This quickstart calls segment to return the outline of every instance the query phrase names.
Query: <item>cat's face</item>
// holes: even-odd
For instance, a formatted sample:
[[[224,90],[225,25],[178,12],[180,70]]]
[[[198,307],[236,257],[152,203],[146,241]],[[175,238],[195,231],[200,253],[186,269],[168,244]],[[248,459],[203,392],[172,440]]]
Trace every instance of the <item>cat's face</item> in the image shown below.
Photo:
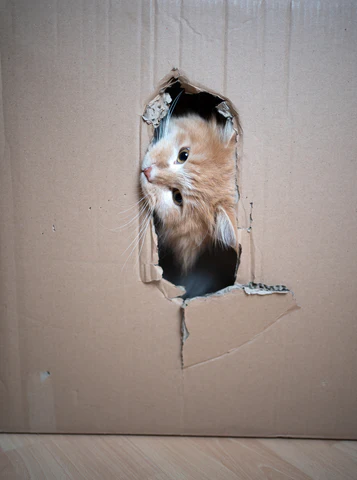
[[[162,227],[160,233],[163,241],[167,241],[176,253],[185,271],[191,267],[201,250],[208,243],[218,241],[227,246],[237,247],[234,205],[236,196],[235,183],[235,137],[233,129],[228,130],[219,127],[215,121],[208,122],[195,115],[170,119],[169,125],[157,142],[150,146],[142,163],[141,182],[143,193],[161,221]]]

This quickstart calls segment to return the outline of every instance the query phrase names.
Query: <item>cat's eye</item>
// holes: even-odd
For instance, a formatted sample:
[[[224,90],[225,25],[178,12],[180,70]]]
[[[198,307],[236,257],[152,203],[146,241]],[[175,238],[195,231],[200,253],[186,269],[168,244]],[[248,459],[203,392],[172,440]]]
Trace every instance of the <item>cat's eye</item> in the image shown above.
[[[189,148],[187,147],[180,149],[176,162],[180,164],[181,164],[185,163],[188,158],[189,154]]]
[[[173,200],[176,205],[181,206],[183,202],[183,199],[181,194],[179,190],[178,189],[174,189],[172,192]]]

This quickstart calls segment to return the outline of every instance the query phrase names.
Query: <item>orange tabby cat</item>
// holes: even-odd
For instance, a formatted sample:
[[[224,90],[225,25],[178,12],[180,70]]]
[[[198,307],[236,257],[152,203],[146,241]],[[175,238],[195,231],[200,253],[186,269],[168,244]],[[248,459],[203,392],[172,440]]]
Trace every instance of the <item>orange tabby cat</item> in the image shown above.
[[[142,190],[151,208],[159,219],[159,241],[173,250],[177,262],[181,265],[182,272],[187,273],[194,265],[200,254],[209,246],[218,242],[225,247],[232,247],[237,251],[236,219],[234,206],[236,201],[235,168],[235,131],[228,120],[225,127],[218,125],[215,119],[207,121],[194,113],[184,116],[167,118],[160,126],[158,140],[151,144],[143,160],[140,179]]]

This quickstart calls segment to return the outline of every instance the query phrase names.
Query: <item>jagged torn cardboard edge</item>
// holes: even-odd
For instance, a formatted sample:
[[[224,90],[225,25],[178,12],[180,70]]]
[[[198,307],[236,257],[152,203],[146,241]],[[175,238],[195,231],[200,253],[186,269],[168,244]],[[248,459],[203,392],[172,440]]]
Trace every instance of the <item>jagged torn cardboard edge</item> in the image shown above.
[[[198,366],[221,358],[234,352],[253,341],[271,327],[283,317],[299,308],[292,292],[282,286],[274,287],[260,287],[255,284],[235,285],[215,294],[204,297],[200,297],[186,301],[183,306],[181,331],[182,337],[182,367],[185,369]]]
[[[159,126],[160,122],[166,115],[170,107],[172,100],[171,96],[166,92],[167,88],[179,81],[186,93],[192,93],[207,92],[223,100],[216,107],[217,110],[223,117],[232,121],[237,134],[237,141],[242,132],[237,111],[228,99],[217,93],[196,84],[194,85],[177,69],[173,69],[169,74],[162,82],[158,90],[153,97],[148,103],[142,116],[143,120],[148,124],[156,128]],[[166,297],[171,300],[182,295],[184,291],[183,287],[178,287],[163,279],[162,276],[162,270],[158,265],[158,249],[157,238],[152,220],[150,226],[144,236],[140,250],[140,273],[142,281],[145,283],[155,282],[157,286]]]

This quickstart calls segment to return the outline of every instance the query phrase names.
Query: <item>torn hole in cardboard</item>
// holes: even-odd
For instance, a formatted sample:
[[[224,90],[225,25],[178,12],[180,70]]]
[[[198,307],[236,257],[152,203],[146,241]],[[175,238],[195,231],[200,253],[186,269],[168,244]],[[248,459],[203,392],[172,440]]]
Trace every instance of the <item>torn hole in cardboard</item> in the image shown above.
[[[182,286],[185,290],[180,289],[178,295],[184,299],[210,294],[221,290],[235,283],[241,249],[238,240],[238,231],[232,226],[234,239],[231,236],[231,243],[212,242],[203,248],[197,247],[199,254],[195,263],[188,273],[182,273],[182,263],[177,258],[173,250],[168,244],[161,241],[162,235],[157,236],[155,232],[160,230],[160,219],[158,214],[154,213],[153,220],[150,230],[145,237],[140,261],[141,267],[141,277],[144,282],[155,281],[162,292],[167,291],[167,283],[160,282],[160,277],[176,286]],[[151,142],[153,146],[159,140],[167,118],[178,117],[194,114],[208,121],[214,118],[219,132],[231,132],[230,137],[234,144],[227,161],[232,162],[231,167],[232,172],[229,177],[231,200],[235,205],[232,210],[231,216],[237,221],[237,204],[239,196],[237,176],[237,148],[242,132],[237,112],[231,102],[221,95],[194,84],[174,69],[148,104],[143,115],[143,120],[153,128]],[[207,231],[202,242],[212,234]],[[216,230],[219,224],[217,219]]]
[[[238,224],[238,248],[219,252],[219,259],[215,264],[210,257],[202,256],[202,261],[203,269],[198,276],[202,281],[210,273],[204,268],[207,264],[212,266],[217,276],[222,275],[212,288],[195,289],[187,282],[181,282],[181,278],[172,268],[172,252],[162,251],[156,233],[156,222],[154,214],[140,250],[141,279],[145,283],[154,282],[165,297],[172,301],[179,302],[182,306],[181,329],[181,362],[184,369],[210,361],[217,360],[252,341],[285,315],[299,308],[291,291],[283,285],[271,286],[253,282],[255,278],[254,257],[253,220],[252,215],[253,201],[249,212],[246,216],[249,225],[245,227]],[[223,125],[228,121],[233,123],[236,134],[235,176],[236,194],[236,214],[238,219],[239,197],[239,162],[241,154],[242,131],[237,111],[228,99],[214,92],[192,83],[177,70],[173,70],[148,104],[143,115],[143,120],[154,129],[151,135],[154,142],[162,121],[168,113],[173,101],[181,96],[174,109],[178,116],[192,110],[207,120],[214,110],[218,120]]]

